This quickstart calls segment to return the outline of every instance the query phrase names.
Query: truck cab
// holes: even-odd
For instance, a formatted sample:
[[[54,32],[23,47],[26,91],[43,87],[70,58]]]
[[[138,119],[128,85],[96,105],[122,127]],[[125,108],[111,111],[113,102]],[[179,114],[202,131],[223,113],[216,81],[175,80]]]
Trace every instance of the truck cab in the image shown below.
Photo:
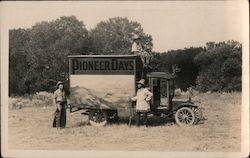
[[[168,116],[174,116],[175,118],[176,123],[181,126],[185,125],[190,125],[198,123],[203,117],[201,111],[198,107],[198,106],[193,103],[190,96],[187,98],[177,98],[175,95],[175,76],[170,73],[164,72],[151,72],[147,74],[148,85],[150,89],[153,94],[153,97],[151,101],[150,113],[157,116],[161,114],[165,114]]]
[[[153,94],[153,97],[151,101],[151,107],[150,107],[152,112],[156,112],[160,110],[166,110],[167,113],[171,111],[172,109],[172,99],[174,96],[174,91],[175,87],[174,82],[174,76],[169,73],[163,72],[150,72],[152,73],[148,73],[147,75],[149,86],[150,89]]]

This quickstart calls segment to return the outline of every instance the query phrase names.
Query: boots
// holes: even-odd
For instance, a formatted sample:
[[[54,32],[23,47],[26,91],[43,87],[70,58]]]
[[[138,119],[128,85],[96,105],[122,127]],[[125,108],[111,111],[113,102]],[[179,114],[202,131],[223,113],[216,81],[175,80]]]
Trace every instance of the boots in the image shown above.
[[[136,114],[136,126],[139,127],[140,125],[140,113],[138,111]]]
[[[148,122],[147,113],[143,113],[143,126],[144,124],[147,128],[148,127],[147,120]]]

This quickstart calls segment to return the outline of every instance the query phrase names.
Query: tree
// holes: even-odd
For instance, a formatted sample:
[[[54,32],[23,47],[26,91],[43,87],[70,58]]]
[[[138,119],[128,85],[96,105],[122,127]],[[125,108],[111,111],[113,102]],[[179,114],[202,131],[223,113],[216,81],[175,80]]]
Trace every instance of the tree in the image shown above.
[[[30,67],[30,74],[27,74],[31,80],[36,80],[32,86],[35,91],[44,90],[51,90],[56,81],[61,80],[66,80],[68,75],[68,60],[67,56],[74,54],[87,54],[89,50],[88,45],[89,45],[88,38],[88,32],[83,23],[83,22],[77,20],[75,16],[69,17],[61,17],[61,18],[51,22],[45,22],[39,23],[33,26],[28,44],[28,50],[29,56],[28,56]]]
[[[157,68],[153,71],[159,71],[172,72],[172,67],[173,65],[177,65],[181,70],[180,72],[175,75],[177,75],[176,82],[176,86],[182,90],[188,90],[186,89],[192,86],[196,86],[195,82],[198,75],[199,69],[198,65],[195,65],[194,61],[195,56],[199,54],[199,53],[204,49],[200,47],[194,48],[195,47],[191,47],[189,48],[182,49],[176,50],[171,50],[167,52],[161,53],[154,53],[154,57],[152,63],[153,67]]]
[[[11,52],[15,52],[20,55],[23,54],[22,59],[10,55],[10,69],[15,70],[17,66],[19,70],[22,69],[20,76],[15,72],[10,71],[10,74],[14,81],[10,80],[10,87],[14,90],[10,93],[25,93],[23,92],[33,93],[39,91],[51,91],[58,80],[66,81],[68,74],[68,60],[67,56],[74,54],[88,54],[89,50],[89,41],[88,32],[83,23],[83,22],[77,20],[75,16],[71,16],[69,17],[62,17],[56,20],[49,22],[41,22],[36,24],[28,31],[29,33],[25,39],[21,39],[19,34],[22,34],[14,30],[9,31],[11,32],[10,46]],[[15,85],[17,78],[23,81],[23,86],[30,90],[21,92],[11,87],[15,87]],[[21,63],[16,64],[17,60]],[[27,31],[22,29],[23,32]],[[18,46],[22,44],[22,47]]]
[[[241,91],[241,79],[242,73],[241,75],[242,67],[242,46],[239,42],[233,41],[228,41],[226,42],[218,42],[220,43],[211,42],[207,43],[206,49],[201,53],[195,57],[195,63],[200,67],[200,71],[197,80],[197,88],[202,91]]]
[[[14,29],[9,31],[9,94],[15,94],[13,93],[20,94],[24,93],[29,90],[27,88],[25,85],[25,80],[23,76],[27,71],[28,67],[27,62],[27,51],[25,48],[26,43],[29,39],[29,36],[30,30],[20,29]]]
[[[106,21],[103,21],[97,24],[95,28],[90,31],[91,40],[92,42],[92,51],[96,53],[97,54],[131,54],[132,38],[135,35],[139,35],[141,38],[142,42],[142,46],[145,48],[147,44],[149,50],[152,50],[153,45],[152,42],[152,38],[151,36],[144,33],[142,27],[138,22],[130,21],[126,18],[118,17],[114,17],[116,18],[111,18]]]

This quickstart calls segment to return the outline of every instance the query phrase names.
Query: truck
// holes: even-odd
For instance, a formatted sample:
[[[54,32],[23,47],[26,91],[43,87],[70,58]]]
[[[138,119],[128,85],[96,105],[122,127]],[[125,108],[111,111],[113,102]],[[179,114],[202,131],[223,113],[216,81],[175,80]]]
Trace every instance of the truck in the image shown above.
[[[130,124],[136,113],[135,110],[135,103],[131,102],[129,98],[136,95],[137,88],[137,84],[136,82],[142,78],[146,78],[146,83],[148,87],[153,94],[153,96],[150,102],[150,114],[157,116],[165,115],[166,116],[174,117],[176,123],[181,126],[187,126],[197,124],[202,118],[202,112],[197,104],[193,103],[190,97],[185,99],[175,98],[175,75],[168,72],[156,72],[146,71],[139,56],[135,55],[73,55],[68,57],[69,59],[69,72],[70,106],[70,113],[83,110],[82,114],[89,116],[89,123],[94,126],[103,126],[112,120],[117,120],[120,118],[128,118]]]

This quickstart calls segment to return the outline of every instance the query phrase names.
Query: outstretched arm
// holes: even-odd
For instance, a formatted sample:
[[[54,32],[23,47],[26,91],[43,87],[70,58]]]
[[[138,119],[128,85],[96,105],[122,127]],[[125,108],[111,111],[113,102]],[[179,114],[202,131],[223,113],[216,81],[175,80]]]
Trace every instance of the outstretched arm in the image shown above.
[[[137,96],[130,98],[132,101],[136,101],[137,100]]]

